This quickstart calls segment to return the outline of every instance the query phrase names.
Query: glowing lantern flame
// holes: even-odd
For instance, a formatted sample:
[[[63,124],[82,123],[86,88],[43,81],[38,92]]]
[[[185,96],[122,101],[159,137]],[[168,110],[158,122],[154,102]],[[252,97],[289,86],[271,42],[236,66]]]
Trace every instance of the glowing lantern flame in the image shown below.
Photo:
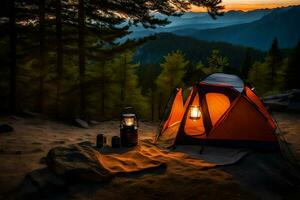
[[[128,126],[132,126],[134,123],[134,118],[126,118],[124,119],[125,121],[125,125]]]
[[[190,107],[190,119],[195,120],[200,119],[201,117],[201,115],[200,106],[197,106],[193,105],[191,106]]]
[[[135,125],[135,115],[133,114],[124,114],[123,117],[123,122],[125,126],[131,126]]]

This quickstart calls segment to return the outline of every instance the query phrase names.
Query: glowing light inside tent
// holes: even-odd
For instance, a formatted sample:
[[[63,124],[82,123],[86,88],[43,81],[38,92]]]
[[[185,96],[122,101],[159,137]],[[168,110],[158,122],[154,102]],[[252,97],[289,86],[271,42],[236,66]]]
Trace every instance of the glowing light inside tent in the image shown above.
[[[197,106],[194,105],[190,106],[190,113],[189,111],[190,115],[190,119],[195,120],[197,120],[201,118],[201,113],[200,106]]]

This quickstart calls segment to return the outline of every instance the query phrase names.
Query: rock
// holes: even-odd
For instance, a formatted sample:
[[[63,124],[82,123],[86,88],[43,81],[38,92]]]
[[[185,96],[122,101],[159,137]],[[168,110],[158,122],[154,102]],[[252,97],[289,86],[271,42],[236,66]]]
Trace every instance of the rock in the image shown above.
[[[35,184],[30,178],[26,176],[24,181],[22,183],[18,191],[13,196],[15,197],[12,199],[38,199],[39,191],[39,189]]]
[[[22,151],[18,150],[16,151],[15,152],[16,155],[21,155],[22,153]]]
[[[40,142],[33,142],[30,144],[37,145],[42,145],[42,143]]]
[[[23,116],[26,117],[37,117],[41,115],[38,113],[33,112],[28,110],[24,110],[22,113]]]
[[[265,104],[269,111],[270,110],[275,111],[275,110],[279,111],[280,110],[286,110],[288,106],[288,102],[283,102],[279,99],[275,100],[277,99],[273,100],[264,101]]]
[[[79,143],[78,144],[78,145],[83,146],[93,146],[92,142],[88,141],[84,141]]]
[[[42,157],[39,162],[41,164],[46,164],[46,157]]]
[[[48,185],[57,186],[55,187],[61,188],[65,186],[65,181],[62,179],[56,176],[47,168],[42,168],[44,169],[39,169],[32,172],[27,175],[39,188],[44,188]]]
[[[18,199],[41,199],[44,197],[48,196],[53,193],[65,190],[67,184],[66,183],[63,179],[57,176],[47,168],[41,168],[43,169],[38,169],[33,171],[26,175],[26,176],[21,185],[19,190],[17,191],[17,195]]]
[[[295,89],[287,91],[286,92],[270,96],[264,97],[263,100],[265,104],[269,109],[270,110],[276,110],[285,111],[283,110],[290,111],[296,111],[296,112],[300,111],[300,90],[298,89]]]
[[[50,150],[46,158],[46,162],[48,166],[55,174],[66,178],[67,179],[71,179],[72,181],[85,180],[100,182],[103,182],[112,179],[112,174],[100,165],[97,158],[101,154],[91,147],[90,144],[83,143],[76,145],[70,145],[66,147],[57,147]]]
[[[89,123],[89,124],[93,125],[97,125],[101,123],[99,122],[94,120],[90,120]]]
[[[85,128],[89,128],[89,126],[87,122],[78,118],[76,120],[75,118],[75,123],[78,127]]]
[[[0,125],[0,133],[4,133],[11,132],[14,130],[13,127],[7,124],[4,124]]]
[[[56,140],[58,141],[54,141],[51,143],[56,144],[65,144],[67,142],[63,140]]]
[[[14,120],[21,120],[24,119],[20,117],[15,115],[11,115],[10,118]]]

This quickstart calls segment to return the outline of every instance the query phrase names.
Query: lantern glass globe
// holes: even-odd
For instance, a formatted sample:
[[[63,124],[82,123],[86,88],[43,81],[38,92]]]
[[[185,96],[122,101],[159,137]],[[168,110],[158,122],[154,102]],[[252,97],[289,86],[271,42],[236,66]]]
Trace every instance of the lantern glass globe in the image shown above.
[[[190,119],[195,120],[200,119],[201,117],[201,113],[200,106],[197,106],[193,105],[191,106],[190,107]]]
[[[130,118],[124,118],[125,124],[126,126],[130,126],[134,125],[134,118],[132,117]]]
[[[130,126],[134,126],[135,124],[135,119],[136,121],[135,114],[123,114],[123,125],[128,127]]]

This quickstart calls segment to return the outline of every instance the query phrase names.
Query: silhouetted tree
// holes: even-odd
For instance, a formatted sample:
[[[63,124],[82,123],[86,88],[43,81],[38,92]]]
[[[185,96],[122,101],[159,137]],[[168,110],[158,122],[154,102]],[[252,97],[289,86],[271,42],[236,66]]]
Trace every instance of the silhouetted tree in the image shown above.
[[[139,64],[133,63],[133,52],[125,52],[114,59],[110,66],[113,70],[114,74],[115,90],[119,91],[119,98],[115,98],[117,108],[121,108],[125,106],[132,106],[136,108],[137,113],[141,116],[146,117],[149,113],[149,105],[146,97],[142,96],[141,91],[138,85],[138,78],[136,74]]]
[[[169,0],[165,1],[147,0],[138,1],[134,0],[125,1],[113,0],[80,0],[76,1],[62,0],[5,0],[1,4],[0,34],[5,37],[0,39],[0,44],[3,49],[10,49],[8,53],[1,49],[0,56],[4,55],[4,59],[0,58],[2,62],[1,73],[1,79],[7,74],[9,68],[10,76],[0,82],[1,89],[9,86],[9,94],[2,93],[8,100],[11,112],[15,112],[17,108],[24,109],[33,109],[44,114],[53,114],[57,117],[69,117],[81,116],[86,119],[90,112],[96,113],[89,103],[94,103],[102,99],[101,113],[105,115],[104,108],[108,105],[105,92],[113,87],[113,82],[103,82],[99,81],[99,77],[106,78],[102,74],[107,71],[107,63],[115,57],[129,50],[133,50],[147,40],[145,39],[118,43],[118,39],[130,33],[129,26],[140,24],[146,28],[154,28],[159,25],[168,25],[167,19],[158,17],[152,13],[160,13],[166,16],[177,16],[188,10],[192,4],[207,8],[209,13],[214,17],[221,14],[219,5],[220,1],[214,0]],[[98,93],[93,84],[97,79],[102,85],[98,86],[104,90]],[[17,95],[21,100],[17,106]],[[155,88],[150,84],[151,92]],[[155,97],[147,93],[147,96]]]
[[[221,56],[219,50],[213,50],[210,56],[209,58],[208,56],[208,68],[215,68],[221,71],[223,70],[223,68],[229,65],[228,58],[226,57]]]
[[[240,77],[245,80],[247,79],[248,75],[250,69],[253,64],[252,58],[250,53],[250,49],[248,47],[245,52],[245,57],[243,63],[241,67],[241,72]]]
[[[262,95],[265,94],[270,93],[277,92],[283,89],[284,89],[284,83],[285,66],[284,66],[282,57],[280,51],[278,47],[278,42],[276,38],[275,38],[272,45],[265,58],[263,62],[256,62],[252,67],[249,72],[248,81],[256,87],[258,92]]]
[[[85,30],[84,32],[85,26],[85,21],[86,21],[85,17],[84,0],[78,0],[78,46],[79,52],[78,56],[79,64],[79,77],[80,97],[80,114],[82,118],[86,118],[86,104],[85,77]]]
[[[60,109],[61,91],[62,87],[63,71],[63,50],[62,31],[62,1],[60,0],[55,0],[55,10],[56,30],[56,77],[56,93],[55,106],[55,110],[56,118],[59,118],[60,116]]]
[[[202,69],[205,67],[201,61],[196,64],[189,62],[189,64],[188,64],[184,75],[183,80],[186,86],[192,86],[196,83],[203,79],[206,76]]]
[[[270,84],[273,85],[274,85],[276,76],[276,69],[277,71],[280,67],[282,60],[281,52],[280,51],[278,45],[278,41],[277,37],[275,37],[272,43],[272,45],[269,51],[268,50],[267,58],[269,63],[270,71]]]
[[[156,99],[157,94],[156,91],[157,89],[156,80],[159,74],[158,73],[157,67],[154,65],[148,65],[146,70],[145,71],[146,76],[145,79],[145,81],[149,82],[147,84],[149,87],[149,91],[148,89],[147,95],[149,98],[150,105],[151,109],[151,120],[153,121],[155,118],[155,113]]]
[[[162,71],[156,81],[157,86],[158,90],[159,100],[159,117],[161,118],[162,111],[163,105],[167,104],[167,99],[171,94],[174,89],[179,86],[183,87],[183,83],[182,80],[184,76],[185,70],[189,62],[185,59],[184,55],[180,51],[176,51],[176,52],[169,53],[164,59],[163,63],[160,64]]]
[[[286,88],[289,89],[297,88],[300,89],[300,82],[299,78],[300,72],[300,40],[292,51],[288,58],[286,72],[285,78]]]
[[[249,71],[248,78],[248,82],[252,84],[251,85],[255,86],[257,93],[261,95],[265,94],[266,92],[270,92],[270,86],[268,81],[267,78],[270,74],[270,69],[268,65],[268,63],[264,62],[263,63],[257,62],[253,64],[253,65]]]
[[[81,117],[86,118],[86,111],[85,70],[86,72],[85,66],[86,54],[85,39],[86,35],[85,30],[96,32],[100,35],[100,41],[98,42],[101,46],[100,49],[107,45],[112,45],[112,41],[127,34],[128,34],[128,26],[116,27],[127,20],[131,24],[141,23],[145,28],[154,28],[158,25],[164,25],[168,24],[167,19],[160,19],[151,14],[154,12],[158,12],[165,15],[177,15],[189,9],[191,4],[193,4],[207,8],[210,15],[214,17],[217,15],[223,14],[219,11],[224,8],[218,5],[222,2],[219,0],[202,0],[198,1],[174,0],[161,1],[151,0],[145,0],[139,1],[131,0],[127,1],[109,0],[111,1],[78,0],[78,26],[79,34],[78,38],[79,58],[79,70],[80,104],[80,111]]]
[[[213,73],[222,72],[225,70],[223,69],[229,66],[228,58],[226,57],[221,56],[219,50],[215,49],[216,50],[213,50],[211,54],[207,59],[208,66],[205,66],[201,63],[200,62],[198,67],[204,74],[203,78],[204,77],[207,76]]]
[[[9,3],[9,39],[10,59],[10,96],[9,100],[10,106],[10,112],[15,114],[17,105],[16,95],[17,93],[16,88],[17,74],[16,55],[16,42],[17,38],[16,29],[16,15],[15,0],[10,0]]]
[[[45,0],[39,0],[39,9],[38,13],[39,27],[39,83],[38,102],[38,107],[40,112],[42,113],[44,109],[44,91],[45,71]]]

